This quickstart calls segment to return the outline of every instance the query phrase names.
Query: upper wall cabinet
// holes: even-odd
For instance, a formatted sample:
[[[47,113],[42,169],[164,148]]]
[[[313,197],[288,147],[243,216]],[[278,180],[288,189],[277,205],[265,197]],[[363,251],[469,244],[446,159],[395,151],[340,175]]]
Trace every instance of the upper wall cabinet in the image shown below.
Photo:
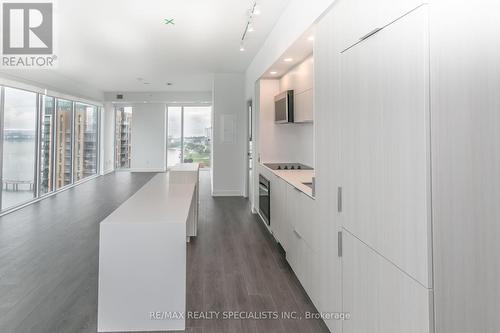
[[[421,0],[350,0],[339,2],[340,6],[344,7],[343,12],[351,14],[342,18],[344,21],[342,25],[343,31],[339,36],[342,40],[343,49],[345,49],[355,44],[372,33],[386,26],[400,18],[411,11],[424,4],[425,2]]]
[[[314,108],[313,95],[313,89],[310,89],[303,92],[294,95],[294,123],[302,123],[313,122],[314,117],[314,113],[313,108]]]
[[[341,123],[341,149],[343,188],[343,210],[341,217],[343,226],[361,240],[426,287],[431,287],[430,271],[430,159],[429,142],[428,13],[427,6],[423,6],[398,20],[369,38],[342,53],[341,58],[341,88],[343,96]]]
[[[294,92],[294,123],[304,123],[313,122],[314,116],[313,88],[314,74],[314,60],[313,56],[310,56],[301,63],[292,69],[280,79],[280,91],[293,90]]]

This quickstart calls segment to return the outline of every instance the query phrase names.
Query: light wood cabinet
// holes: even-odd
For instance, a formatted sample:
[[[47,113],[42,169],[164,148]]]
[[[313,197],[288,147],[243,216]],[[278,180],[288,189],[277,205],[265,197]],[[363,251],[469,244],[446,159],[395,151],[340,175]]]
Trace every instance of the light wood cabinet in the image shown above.
[[[315,228],[314,221],[315,212],[313,206],[314,200],[308,197],[303,193],[291,185],[286,184],[286,191],[288,218],[289,222],[288,233],[289,244],[286,255],[287,260],[304,288],[311,298],[315,299],[317,294],[314,290],[313,275],[313,261],[316,260],[316,256],[310,244],[312,240],[312,228]]]
[[[431,288],[431,260],[430,245],[431,241],[429,119],[429,59],[427,7],[423,6],[400,19],[373,36],[342,53],[341,86],[343,93],[343,102],[341,144],[343,210],[341,216],[342,225],[360,239],[426,287]]]
[[[288,249],[288,233],[287,233],[289,222],[287,216],[287,198],[286,183],[281,179],[277,176],[273,174],[271,177],[271,223],[270,227],[275,238],[281,245],[286,252]]]
[[[338,0],[317,24],[315,40],[315,136],[316,152],[315,167],[318,180],[316,204],[323,238],[318,255],[324,265],[313,279],[321,288],[319,311],[343,310],[351,314],[350,321],[326,321],[332,332],[424,332],[500,332],[499,301],[500,297],[498,256],[500,245],[498,241],[500,213],[498,202],[500,183],[499,135],[500,129],[498,88],[500,84],[500,49],[498,11],[491,1],[470,2],[449,0],[429,1],[429,5],[420,8],[421,0]],[[335,256],[337,230],[344,230],[343,257],[337,262]],[[343,187],[342,212],[336,212],[337,186]],[[432,177],[432,234],[429,223],[431,198],[428,190],[430,173]],[[361,37],[381,26],[386,28],[361,43]],[[431,116],[430,126],[423,116],[427,111]],[[423,11],[429,7],[429,26]],[[426,159],[430,141],[432,159]],[[425,48],[429,37],[432,47]]]
[[[314,76],[314,60],[313,56],[310,56],[301,63],[292,69],[280,79],[280,91],[293,90],[294,92],[294,123],[309,123],[314,121],[314,114],[313,110],[314,106],[313,96]]]
[[[420,6],[427,2],[420,0],[349,0],[349,1],[340,1],[338,10],[346,14],[340,17],[342,29],[342,33],[336,34],[336,37],[340,39],[340,43],[342,46],[342,50],[346,49],[359,42],[365,36],[378,29],[385,27]]]
[[[313,93],[313,89],[309,89],[299,93],[296,92],[294,96],[294,123],[306,123],[313,122],[314,118]]]
[[[431,299],[429,290],[404,273],[395,266],[346,231],[343,231],[343,286],[344,312],[349,313],[351,318],[343,322],[343,333],[350,333],[368,332],[373,333],[422,333],[431,331]]]

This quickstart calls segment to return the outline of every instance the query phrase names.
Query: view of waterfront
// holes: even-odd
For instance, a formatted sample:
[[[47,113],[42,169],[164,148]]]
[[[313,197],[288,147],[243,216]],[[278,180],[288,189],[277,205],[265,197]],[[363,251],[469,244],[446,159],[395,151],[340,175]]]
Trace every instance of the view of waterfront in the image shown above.
[[[33,133],[22,138],[12,139],[5,139],[4,144],[3,178],[2,207],[7,208],[32,199],[34,198],[34,184],[35,162],[35,138]]]
[[[168,112],[168,143],[167,158],[168,166],[172,166],[178,163],[183,162],[187,163],[192,162],[200,163],[201,168],[209,168],[211,165],[211,107],[169,107]]]
[[[3,150],[1,174],[2,186],[1,210],[4,211],[30,201],[36,197],[41,196],[96,174],[98,165],[98,107],[68,100],[59,99],[26,90],[4,87],[3,124]]]

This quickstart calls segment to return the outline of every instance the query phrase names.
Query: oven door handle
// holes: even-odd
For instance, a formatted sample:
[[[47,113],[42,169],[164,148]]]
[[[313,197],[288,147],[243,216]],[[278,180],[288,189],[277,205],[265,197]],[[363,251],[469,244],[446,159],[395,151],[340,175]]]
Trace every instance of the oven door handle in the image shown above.
[[[259,186],[260,190],[261,190],[266,193],[269,193],[268,186],[267,188],[264,184],[260,183]]]

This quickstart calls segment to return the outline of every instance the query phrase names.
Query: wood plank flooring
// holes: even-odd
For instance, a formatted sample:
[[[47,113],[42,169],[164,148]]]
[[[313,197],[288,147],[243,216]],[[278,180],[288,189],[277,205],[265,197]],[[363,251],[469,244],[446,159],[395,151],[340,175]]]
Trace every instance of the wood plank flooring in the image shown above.
[[[0,333],[51,333],[96,332],[97,307],[98,245],[99,222],[103,219],[154,176],[154,174],[118,172],[96,179],[0,218]],[[248,201],[242,198],[211,198],[209,191],[210,187],[208,172],[201,172],[200,219],[199,236],[188,245],[188,282],[187,311],[295,311],[299,313],[315,310],[272,238],[258,218],[250,213]],[[206,320],[187,320],[187,332],[216,333],[233,332],[329,332],[323,322],[316,320]]]

